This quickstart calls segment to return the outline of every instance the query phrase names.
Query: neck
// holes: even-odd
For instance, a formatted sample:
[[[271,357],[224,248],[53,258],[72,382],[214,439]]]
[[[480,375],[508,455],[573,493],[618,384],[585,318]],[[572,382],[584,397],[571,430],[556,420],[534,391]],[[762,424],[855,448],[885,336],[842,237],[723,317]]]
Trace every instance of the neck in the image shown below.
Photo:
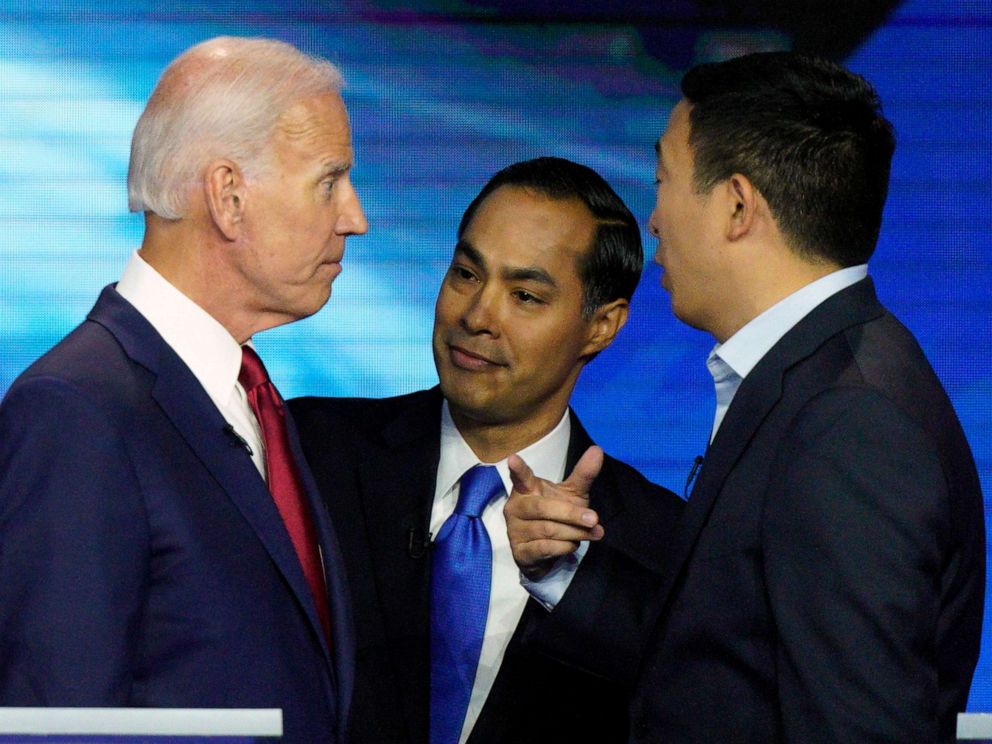
[[[146,218],[146,231],[139,254],[144,260],[172,285],[207,312],[225,328],[239,344],[243,344],[257,331],[262,329],[241,304],[230,300],[244,296],[232,280],[231,274],[222,264],[223,248],[212,244],[211,236],[197,233],[186,220],[168,221],[151,215]]]
[[[749,322],[792,294],[819,279],[843,267],[829,262],[815,263],[798,258],[793,254],[778,262],[769,261],[766,253],[763,264],[755,265],[754,270],[743,273],[732,282],[737,290],[736,312],[732,311],[722,313],[723,324],[715,324],[712,333],[719,343],[723,343]]]
[[[564,408],[550,415],[522,422],[508,423],[489,423],[476,420],[455,408],[449,402],[449,409],[454,423],[462,437],[479,459],[485,463],[495,463],[523,450],[543,438],[557,426],[565,412]]]

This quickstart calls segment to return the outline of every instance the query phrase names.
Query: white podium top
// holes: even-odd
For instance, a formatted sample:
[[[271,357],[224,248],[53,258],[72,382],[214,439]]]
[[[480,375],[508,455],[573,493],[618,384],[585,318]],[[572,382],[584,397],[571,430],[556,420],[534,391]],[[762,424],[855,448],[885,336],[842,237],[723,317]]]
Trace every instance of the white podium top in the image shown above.
[[[957,739],[960,741],[983,741],[987,740],[992,741],[992,714],[982,713],[959,713],[957,720]]]
[[[52,707],[30,708],[0,708],[0,734],[25,734],[120,735],[145,736],[160,735],[281,737],[283,733],[282,709],[220,709],[198,708],[177,709],[129,708],[56,708]]]

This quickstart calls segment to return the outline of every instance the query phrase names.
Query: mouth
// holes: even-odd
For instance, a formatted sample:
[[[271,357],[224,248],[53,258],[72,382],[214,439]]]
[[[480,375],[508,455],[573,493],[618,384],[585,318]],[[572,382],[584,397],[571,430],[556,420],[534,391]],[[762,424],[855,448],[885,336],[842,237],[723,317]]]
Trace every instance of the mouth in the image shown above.
[[[448,344],[450,362],[456,367],[469,371],[485,371],[507,366],[499,361],[469,350],[460,346],[452,344]]]
[[[320,262],[320,266],[323,268],[333,268],[337,271],[340,271],[342,267],[343,254],[332,254]]]
[[[343,269],[339,262],[328,261],[321,264],[320,265],[318,270],[325,281],[333,282],[340,275]]]

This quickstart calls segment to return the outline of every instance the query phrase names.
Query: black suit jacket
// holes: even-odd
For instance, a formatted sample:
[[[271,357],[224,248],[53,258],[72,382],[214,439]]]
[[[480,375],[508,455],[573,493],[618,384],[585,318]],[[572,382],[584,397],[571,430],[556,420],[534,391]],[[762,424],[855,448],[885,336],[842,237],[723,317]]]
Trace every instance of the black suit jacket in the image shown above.
[[[629,654],[639,654],[631,714],[632,742],[953,742],[956,712],[963,710],[978,655],[983,611],[985,557],[983,503],[973,457],[943,389],[911,334],[877,302],[871,280],[864,280],[828,299],[783,337],[744,380],[707,454],[672,547],[672,559],[652,601],[630,594],[583,564],[559,606],[534,633],[534,642],[559,657],[627,681],[628,667],[611,663],[611,656],[590,651],[600,638],[632,638]],[[614,622],[616,606],[644,605],[644,626],[622,628]]]
[[[358,652],[355,691],[348,734],[351,744],[405,742],[420,744],[428,741],[430,554],[427,535],[440,451],[441,394],[438,388],[384,400],[305,398],[289,402],[299,426],[303,447],[338,529],[354,601]],[[603,743],[626,741],[626,691],[598,676],[571,669],[521,644],[520,634],[547,611],[530,600],[507,649],[501,668],[470,738],[470,744],[542,742]],[[622,463],[608,457],[590,497],[606,528],[605,541],[592,545],[584,560],[627,578],[633,591],[647,591],[656,579],[682,501]],[[566,469],[570,470],[591,441],[574,414]]]

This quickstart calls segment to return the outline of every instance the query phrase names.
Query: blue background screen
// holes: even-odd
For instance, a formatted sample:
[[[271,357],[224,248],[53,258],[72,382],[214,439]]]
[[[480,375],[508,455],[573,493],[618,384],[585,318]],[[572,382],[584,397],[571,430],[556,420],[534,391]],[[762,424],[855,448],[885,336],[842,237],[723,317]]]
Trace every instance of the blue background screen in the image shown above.
[[[343,69],[357,155],[353,179],[372,227],[368,235],[351,239],[328,307],[310,319],[264,333],[256,341],[285,397],[305,394],[386,396],[435,384],[430,348],[433,301],[452,250],[460,214],[488,178],[508,162],[555,154],[585,163],[603,173],[645,226],[653,204],[654,146],[678,97],[678,80],[691,64],[763,49],[820,47],[876,85],[899,139],[880,244],[870,267],[882,301],[915,332],[950,394],[974,450],[986,496],[992,493],[992,210],[992,5],[984,0],[911,0],[876,4],[877,14],[853,30],[845,17],[816,42],[819,19],[750,14],[716,2],[589,2],[582,11],[559,11],[553,2],[487,3],[464,0],[289,2],[254,0],[173,3],[142,0],[51,2],[1,0],[0,5],[0,395],[20,372],[83,319],[103,286],[116,280],[142,236],[142,217],[128,214],[125,180],[131,131],[160,73],[170,59],[192,44],[218,34],[271,36],[329,58]],[[680,493],[694,457],[705,448],[715,401],[704,361],[713,340],[673,319],[655,266],[649,262],[633,303],[631,320],[616,343],[585,369],[572,402],[596,441],[658,482]],[[992,711],[991,624],[987,618],[984,648],[969,709]],[[644,231],[647,256],[656,244]]]

